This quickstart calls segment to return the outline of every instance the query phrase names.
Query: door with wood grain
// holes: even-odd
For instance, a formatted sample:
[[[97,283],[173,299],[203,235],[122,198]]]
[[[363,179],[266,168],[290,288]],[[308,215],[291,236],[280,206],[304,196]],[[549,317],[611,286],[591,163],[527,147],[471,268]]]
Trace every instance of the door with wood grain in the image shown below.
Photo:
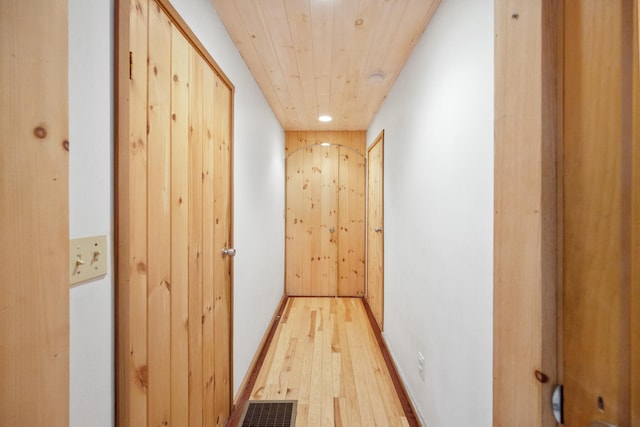
[[[286,271],[285,290],[288,295],[307,296],[364,296],[365,182],[365,159],[357,150],[347,146],[325,142],[308,144],[298,147],[287,156],[286,165],[287,172],[286,191],[286,244],[285,255]],[[291,132],[286,138],[291,139]]]
[[[367,168],[367,262],[367,284],[366,299],[379,327],[383,330],[384,308],[384,172],[384,132],[382,132],[368,149]]]
[[[132,0],[119,3],[118,95],[117,200],[118,241],[117,302],[118,327],[117,348],[117,419],[120,426],[223,426],[229,416],[232,400],[231,344],[232,318],[232,112],[233,87],[166,1]]]
[[[337,296],[338,260],[338,237],[337,233],[338,223],[338,146],[309,145],[295,152],[287,158],[288,177],[286,191],[287,205],[287,234],[286,257],[287,269],[286,286],[288,295],[313,296]]]
[[[638,69],[638,16],[637,1],[623,0],[597,1],[565,1],[564,22],[564,126],[561,185],[562,201],[562,255],[563,277],[560,375],[564,386],[565,408],[564,417],[566,426],[640,426],[640,312],[640,75]]]

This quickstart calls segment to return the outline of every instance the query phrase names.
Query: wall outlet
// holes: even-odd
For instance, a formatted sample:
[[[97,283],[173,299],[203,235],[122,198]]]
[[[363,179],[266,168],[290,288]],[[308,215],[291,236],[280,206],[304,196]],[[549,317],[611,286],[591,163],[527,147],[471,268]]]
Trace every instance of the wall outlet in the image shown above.
[[[418,368],[420,376],[423,381],[425,380],[425,359],[422,353],[418,352],[417,354],[418,358]]]

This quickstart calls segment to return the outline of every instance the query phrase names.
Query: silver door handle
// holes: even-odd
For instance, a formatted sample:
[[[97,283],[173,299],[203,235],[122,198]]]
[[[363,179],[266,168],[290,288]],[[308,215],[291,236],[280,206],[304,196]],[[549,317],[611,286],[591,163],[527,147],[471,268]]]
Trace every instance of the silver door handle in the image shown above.
[[[237,252],[238,251],[234,248],[223,248],[222,250],[222,254],[224,255],[231,256],[235,256]]]
[[[373,230],[376,232],[382,232],[382,228],[380,227],[378,227]]]

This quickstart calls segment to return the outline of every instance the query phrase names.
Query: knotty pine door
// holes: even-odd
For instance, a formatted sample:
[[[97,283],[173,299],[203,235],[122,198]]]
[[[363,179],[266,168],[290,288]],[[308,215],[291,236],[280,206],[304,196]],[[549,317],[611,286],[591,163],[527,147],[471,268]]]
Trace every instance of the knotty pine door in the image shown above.
[[[380,329],[383,330],[384,312],[384,184],[384,132],[381,132],[368,150],[367,167],[367,282],[366,299]]]
[[[365,250],[364,242],[365,234],[365,189],[365,161],[363,156],[352,148],[336,145],[310,144],[297,149],[287,156],[286,212],[286,294],[298,296],[364,296]]]
[[[150,426],[222,426],[228,418],[232,403],[231,342],[232,266],[230,257],[223,254],[222,249],[232,247],[232,86],[166,1],[132,0],[119,3],[118,60],[118,189],[117,370],[117,417],[119,426],[141,427]]]
[[[640,270],[640,72],[638,66],[638,1],[624,0],[595,1],[573,0],[564,2],[564,131],[562,155],[562,258],[563,274],[561,348],[561,380],[564,384],[565,422],[566,427],[591,426],[640,426]]]

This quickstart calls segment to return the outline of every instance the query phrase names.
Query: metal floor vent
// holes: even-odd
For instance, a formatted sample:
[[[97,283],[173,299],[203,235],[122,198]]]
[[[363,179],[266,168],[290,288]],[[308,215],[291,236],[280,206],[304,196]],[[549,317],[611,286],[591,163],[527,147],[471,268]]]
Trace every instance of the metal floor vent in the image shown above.
[[[288,401],[248,401],[246,405],[240,427],[295,427],[295,418],[297,405],[297,401],[292,400]]]

